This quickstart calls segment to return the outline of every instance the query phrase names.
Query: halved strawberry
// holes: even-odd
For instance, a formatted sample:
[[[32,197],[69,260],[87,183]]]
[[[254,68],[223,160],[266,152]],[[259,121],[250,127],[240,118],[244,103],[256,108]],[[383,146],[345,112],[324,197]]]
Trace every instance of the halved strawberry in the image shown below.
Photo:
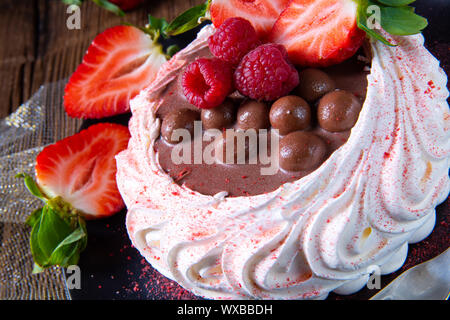
[[[288,52],[290,60],[297,65],[305,66],[322,67],[340,63],[355,54],[362,44],[366,33],[357,27],[357,16],[358,4],[352,0],[293,0],[283,12],[275,23],[270,33],[270,41],[284,45]]]
[[[210,7],[210,13],[212,21],[216,27],[220,26],[226,19],[233,17],[241,17],[250,21],[254,27],[261,39],[265,39],[281,12],[286,8],[290,1],[291,0],[212,0]]]
[[[166,58],[162,51],[162,47],[152,40],[150,36],[136,27],[128,26],[116,26],[108,29],[96,37],[88,49],[83,61],[72,76],[65,88],[64,105],[69,116],[80,118],[101,118],[129,112],[129,101],[153,81],[161,65],[166,62]]]
[[[37,182],[41,190],[50,198],[59,196],[75,208],[82,211],[83,215],[88,218],[99,218],[111,215],[119,211],[125,206],[118,190],[115,177],[117,168],[116,167],[115,155],[126,148],[130,135],[127,127],[122,125],[107,123],[101,123],[90,127],[76,134],[44,148],[37,158],[35,166]]]

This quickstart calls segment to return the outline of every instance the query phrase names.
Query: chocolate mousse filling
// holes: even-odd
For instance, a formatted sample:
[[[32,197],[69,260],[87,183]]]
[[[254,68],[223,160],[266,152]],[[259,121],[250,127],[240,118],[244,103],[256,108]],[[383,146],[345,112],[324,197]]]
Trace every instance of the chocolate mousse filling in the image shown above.
[[[336,150],[346,142],[357,119],[366,95],[367,87],[368,63],[358,57],[364,56],[362,50],[352,58],[338,65],[322,69],[300,70],[300,85],[287,96],[271,102],[259,102],[246,99],[235,93],[227,99],[222,106],[209,110],[201,110],[189,103],[184,96],[181,84],[183,69],[167,87],[161,97],[162,103],[157,112],[157,116],[162,120],[161,135],[157,140],[154,147],[158,154],[158,159],[161,167],[177,183],[205,195],[213,195],[225,191],[231,197],[256,195],[271,192],[277,189],[283,184],[295,181],[313,172]],[[278,152],[279,165],[275,173],[270,175],[263,175],[260,169],[271,165],[266,163],[262,163],[258,157],[251,163],[249,150],[260,148],[247,139],[244,148],[244,157],[239,159],[234,153],[233,164],[224,163],[227,155],[215,157],[221,160],[210,164],[196,158],[195,151],[200,145],[203,151],[211,146],[214,140],[204,141],[205,130],[212,128],[223,131],[222,137],[217,139],[215,143],[230,144],[234,141],[227,138],[226,129],[244,130],[253,129],[265,129],[269,133],[267,143],[271,144],[270,131],[274,128],[280,131]],[[202,123],[203,130],[189,141],[175,141],[169,136],[177,126],[193,134],[192,123],[195,120]],[[190,160],[183,164],[173,160],[172,150],[185,143],[190,144]],[[202,49],[197,56],[212,57],[208,49]],[[268,146],[269,157],[271,150]]]

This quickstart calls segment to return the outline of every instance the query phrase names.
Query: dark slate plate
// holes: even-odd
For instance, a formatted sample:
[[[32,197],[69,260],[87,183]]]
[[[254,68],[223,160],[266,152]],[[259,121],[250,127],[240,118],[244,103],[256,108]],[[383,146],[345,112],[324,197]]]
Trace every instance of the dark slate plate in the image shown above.
[[[97,221],[89,221],[87,225],[89,238],[87,248],[82,254],[79,264],[81,272],[81,289],[67,289],[73,300],[95,300],[130,299],[134,300],[149,299],[164,299],[168,300],[187,299],[199,299],[172,281],[167,279],[154,269],[144,260],[136,249],[132,247],[125,228],[125,220],[126,212],[125,210],[110,218]],[[447,0],[420,0],[415,3],[418,13],[428,18],[430,25],[424,32],[427,47],[440,61],[446,73],[450,75],[450,9],[450,5]],[[450,214],[449,199],[437,208],[437,219],[436,226],[432,234],[422,242],[410,246],[407,260],[404,266],[395,273],[382,277],[382,283],[383,287],[398,276],[402,272],[415,265],[432,258],[447,249],[449,242],[448,227],[450,223]],[[349,296],[339,296],[332,293],[328,299],[334,300],[341,299],[366,300],[378,291],[365,288],[356,294]],[[166,45],[176,43],[183,47],[195,38],[198,29],[178,37]],[[129,115],[116,117],[102,120],[116,122],[124,124],[128,123]],[[85,121],[83,128],[92,124],[96,121]]]

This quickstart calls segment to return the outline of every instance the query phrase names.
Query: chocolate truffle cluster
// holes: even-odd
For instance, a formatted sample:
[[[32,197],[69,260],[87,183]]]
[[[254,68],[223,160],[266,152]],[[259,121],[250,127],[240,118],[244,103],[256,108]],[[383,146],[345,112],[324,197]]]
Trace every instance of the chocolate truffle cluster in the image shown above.
[[[163,119],[161,129],[161,135],[168,144],[175,144],[180,141],[173,139],[172,134],[176,129],[186,129],[193,135],[194,121],[201,120],[204,130],[211,129],[223,130],[222,138],[217,142],[223,144],[223,151],[229,143],[237,143],[228,138],[225,129],[234,128],[237,132],[252,129],[276,129],[280,137],[279,156],[279,165],[282,170],[290,172],[312,170],[320,166],[329,154],[327,142],[323,135],[316,134],[321,130],[331,134],[348,131],[354,126],[357,120],[363,103],[353,93],[337,88],[334,80],[324,71],[317,69],[305,69],[299,73],[300,83],[290,94],[270,103],[247,99],[227,99],[218,107],[211,109],[204,109],[196,111],[191,109],[178,109],[166,115]],[[248,161],[248,150],[252,148],[248,143],[244,146],[246,159]],[[234,145],[235,159],[239,146]]]
[[[279,160],[281,168],[288,171],[298,171],[316,168],[324,161],[327,154],[327,146],[325,141],[313,132],[317,125],[328,132],[335,133],[350,130],[356,123],[362,106],[361,102],[353,93],[336,88],[334,80],[323,71],[318,69],[304,69],[300,74],[300,82],[298,87],[294,90],[293,95],[283,97],[274,102],[270,111],[270,121],[273,128],[278,129],[281,136]]]

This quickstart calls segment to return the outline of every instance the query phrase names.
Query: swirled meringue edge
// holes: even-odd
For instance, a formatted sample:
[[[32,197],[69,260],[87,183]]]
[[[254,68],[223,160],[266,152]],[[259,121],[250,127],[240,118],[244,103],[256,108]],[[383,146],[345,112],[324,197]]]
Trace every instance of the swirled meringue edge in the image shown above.
[[[406,259],[408,244],[422,240],[433,230],[435,219],[435,207],[447,198],[450,188],[448,173],[450,162],[450,117],[447,99],[446,77],[438,62],[424,47],[422,35],[394,38],[398,47],[388,47],[376,42],[371,42],[373,57],[366,98],[359,118],[347,142],[339,149],[317,170],[296,182],[282,185],[277,191],[257,196],[228,198],[221,194],[213,197],[204,195],[177,184],[161,169],[153,145],[159,135],[160,121],[155,115],[160,103],[159,97],[192,55],[207,46],[207,38],[215,31],[213,26],[205,26],[192,43],[163,65],[154,83],[131,102],[132,116],[129,125],[131,137],[128,149],[117,155],[117,183],[128,209],[126,224],[131,242],[159,272],[200,296],[213,299],[323,299],[333,290],[342,295],[358,291],[365,285],[374,266],[380,267],[382,274],[390,273],[401,267]]]

